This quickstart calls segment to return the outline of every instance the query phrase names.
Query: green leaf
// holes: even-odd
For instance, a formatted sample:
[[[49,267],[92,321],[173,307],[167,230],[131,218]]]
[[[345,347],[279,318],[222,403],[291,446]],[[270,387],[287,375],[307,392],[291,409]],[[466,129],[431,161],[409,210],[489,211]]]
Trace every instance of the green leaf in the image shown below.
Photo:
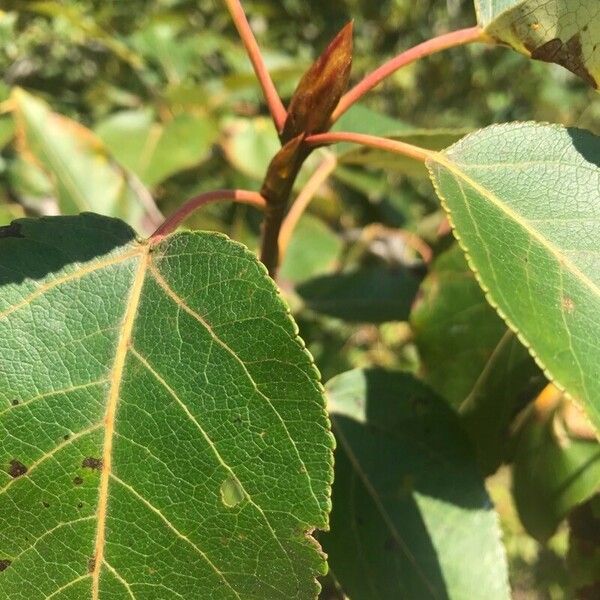
[[[354,600],[368,600],[398,598],[465,598],[508,599],[506,562],[497,521],[468,445],[455,416],[428,388],[406,373],[355,370],[334,378],[326,387],[337,441],[331,532],[322,537],[332,571],[346,593]]]
[[[472,390],[494,350],[506,332],[506,326],[489,305],[465,259],[460,248],[455,244],[451,249],[439,256],[422,284],[418,301],[411,315],[411,323],[423,365],[423,377],[435,391],[446,398],[452,406],[459,408]]]
[[[0,119],[0,149],[4,148],[11,140],[13,137],[15,128],[13,119],[4,117]]]
[[[582,78],[596,88],[600,86],[600,49],[597,44],[600,37],[600,6],[597,0],[475,0],[480,24],[490,36],[522,53],[535,59],[560,64]]]
[[[298,286],[296,291],[311,310],[351,322],[383,323],[389,321],[406,321],[419,286],[419,278],[403,268],[372,267],[344,273],[326,275],[309,280]]]
[[[518,439],[513,463],[513,494],[520,518],[528,533],[542,542],[547,541],[555,532],[560,523],[574,507],[591,498],[600,488],[600,445],[596,439],[583,439],[569,431],[569,414],[577,416],[577,409],[565,401],[552,410],[540,410],[537,403],[530,412]]]
[[[137,240],[133,231],[120,221],[85,213],[81,216],[16,220],[0,240],[0,526],[0,598],[66,598],[315,598],[318,588],[314,577],[325,572],[325,561],[309,532],[326,527],[331,479],[332,444],[318,374],[272,281],[252,254],[218,233],[179,233],[153,246]]]
[[[600,235],[597,222],[600,212],[600,140],[588,132],[532,123],[522,123],[488,127],[470,135],[443,153],[432,155],[428,165],[439,195],[480,283],[503,318],[535,355],[550,379],[569,392],[587,411],[596,427],[600,426],[600,349],[596,343],[600,336],[600,275],[597,258]]]
[[[477,458],[484,473],[492,473],[505,458],[508,429],[514,415],[527,401],[532,400],[545,384],[545,379],[526,349],[509,330],[487,301],[459,247],[456,245],[438,257],[421,287],[418,301],[412,311],[410,319],[421,360],[423,379],[460,412],[463,423],[476,449]]]
[[[152,218],[159,219],[153,203],[143,202],[139,191],[129,179],[126,172],[115,163],[102,143],[92,132],[72,120],[52,112],[45,103],[22,90],[16,90],[12,96],[16,109],[17,134],[21,142],[20,147],[23,156],[43,168],[49,175],[54,184],[55,192],[61,211],[67,215],[89,210],[122,218],[132,224],[140,223],[145,213],[150,211]]]
[[[8,224],[16,218],[23,217],[24,215],[23,207],[18,204],[12,203],[9,201],[0,201],[0,226]]]
[[[178,115],[166,123],[156,122],[152,110],[133,110],[119,112],[100,122],[95,129],[96,133],[119,162],[132,171],[148,186],[153,187],[177,172],[196,166],[208,157],[212,145],[216,140],[218,131],[210,119],[189,114]]]
[[[306,214],[300,220],[289,243],[280,271],[280,279],[296,283],[327,272],[332,269],[340,255],[343,245],[342,240],[321,220],[314,216]]]
[[[600,547],[598,533],[600,529],[600,493],[597,493],[594,497],[584,504],[575,508],[569,516],[569,547],[567,562],[570,578],[574,588],[573,593],[577,598],[594,597],[600,589]]]
[[[333,131],[347,131],[384,137],[398,140],[432,150],[441,150],[458,140],[470,131],[465,129],[430,129],[416,128],[404,122],[379,113],[357,103],[344,114],[334,126]],[[340,144],[336,146],[340,164],[368,166],[398,173],[413,177],[427,177],[427,172],[422,163],[411,158],[374,149],[348,144]]]
[[[226,135],[222,142],[222,147],[229,162],[242,173],[258,181],[262,181],[270,163],[281,147],[277,134],[270,119],[265,117],[258,117],[253,119],[232,119],[226,125]]]

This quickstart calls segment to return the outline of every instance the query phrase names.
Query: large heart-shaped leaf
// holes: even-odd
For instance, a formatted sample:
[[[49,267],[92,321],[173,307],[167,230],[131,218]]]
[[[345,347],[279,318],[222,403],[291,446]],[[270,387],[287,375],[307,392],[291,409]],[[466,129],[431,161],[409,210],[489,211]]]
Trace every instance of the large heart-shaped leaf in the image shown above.
[[[337,442],[331,532],[323,536],[323,545],[328,554],[332,571],[350,598],[357,600],[402,598],[419,599],[508,598],[507,569],[496,516],[492,509],[469,446],[455,416],[442,400],[421,383],[406,373],[355,370],[341,375],[328,382],[327,390]]]
[[[439,195],[450,216],[457,236],[491,302],[534,354],[549,376],[585,407],[595,425],[600,426],[600,286],[600,263],[598,259],[600,244],[600,139],[585,131],[532,123],[522,123],[488,127],[470,135],[443,153],[432,156],[428,164]]]
[[[600,86],[600,47],[598,43],[600,36],[600,3],[596,0],[475,0],[479,21],[489,35],[501,42],[509,45],[518,51],[535,59],[559,64],[576,74],[595,87]]]
[[[133,231],[120,221],[85,213],[80,216],[16,221],[0,235],[0,581],[0,598],[139,598],[312,598],[317,592],[316,576],[325,570],[324,559],[309,532],[327,526],[332,443],[317,373],[271,280],[251,253],[217,233],[181,233],[154,245],[136,240]]]
[[[141,185],[131,179],[123,168],[116,164],[104,145],[92,132],[76,122],[53,112],[44,102],[22,90],[16,90],[12,97],[15,107],[17,137],[22,155],[45,171],[54,185],[54,193],[62,213],[73,214],[87,210],[122,218],[131,224],[140,224],[145,213],[157,222],[160,215],[147,191]]]

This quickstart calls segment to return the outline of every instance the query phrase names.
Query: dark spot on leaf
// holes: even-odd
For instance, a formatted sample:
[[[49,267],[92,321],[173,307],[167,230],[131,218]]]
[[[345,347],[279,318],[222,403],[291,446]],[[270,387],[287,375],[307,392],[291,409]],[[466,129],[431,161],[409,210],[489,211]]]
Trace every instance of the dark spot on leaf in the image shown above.
[[[15,406],[19,405],[19,400],[17,399],[13,399],[12,401],[12,405]]]
[[[102,459],[90,457],[86,457],[82,462],[82,468],[88,468],[94,470],[101,470],[103,465]]]
[[[17,460],[11,460],[9,466],[8,474],[13,478],[17,478],[27,473],[27,467],[23,464]]]
[[[7,559],[0,559],[0,572],[4,571],[11,565],[12,561]]]
[[[63,440],[67,441],[68,440],[70,439],[70,434],[66,434],[63,436]]]
[[[79,502],[77,505],[77,508],[80,509],[84,506],[83,502]]]
[[[9,225],[0,227],[0,238],[7,238],[12,237],[17,238],[21,238],[25,237],[21,234],[21,228],[20,224],[14,222]]]
[[[49,508],[50,507],[50,503],[46,501],[43,501],[42,504],[45,508]]]
[[[526,44],[531,53],[533,59],[560,64],[583,79],[597,89],[598,83],[590,73],[585,65],[582,53],[582,48],[580,36],[578,32],[565,43],[561,39],[555,38],[536,48],[532,48]]]
[[[81,477],[77,476],[73,479],[73,483],[76,485],[80,485],[83,484],[83,480]]]
[[[96,559],[97,558],[93,557],[88,560],[88,572],[91,573],[95,570],[96,563]]]

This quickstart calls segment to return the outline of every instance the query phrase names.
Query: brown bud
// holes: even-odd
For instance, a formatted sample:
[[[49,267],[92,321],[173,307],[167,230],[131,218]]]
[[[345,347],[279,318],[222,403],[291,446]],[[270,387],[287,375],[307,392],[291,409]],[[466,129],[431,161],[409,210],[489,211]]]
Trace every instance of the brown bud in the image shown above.
[[[282,142],[286,142],[300,134],[309,135],[326,131],[332,113],[348,86],[352,62],[353,40],[353,25],[351,21],[337,35],[317,60],[304,75],[298,85],[293,95],[288,108],[288,116],[281,137]]]
[[[271,204],[280,201],[287,201],[289,192],[286,188],[293,185],[294,178],[294,173],[298,171],[305,156],[302,147],[303,135],[298,135],[285,144],[274,157],[268,167],[267,172],[261,191],[261,195]]]

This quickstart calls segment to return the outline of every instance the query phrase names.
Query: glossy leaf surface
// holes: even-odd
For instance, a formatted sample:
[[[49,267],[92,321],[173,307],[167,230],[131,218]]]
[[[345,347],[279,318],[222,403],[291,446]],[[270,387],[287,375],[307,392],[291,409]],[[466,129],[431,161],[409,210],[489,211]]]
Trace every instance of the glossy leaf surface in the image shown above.
[[[317,373],[299,338],[294,324],[264,269],[246,249],[216,233],[179,233],[154,246],[139,241],[123,222],[90,214],[79,216],[16,221],[0,237],[0,560],[0,598],[36,600],[49,597],[65,599],[266,598],[309,598],[317,596],[316,576],[325,570],[324,558],[308,532],[327,526],[332,444]]]
[[[428,163],[438,194],[450,216],[455,232],[491,302],[543,365],[549,378],[565,389],[585,408],[596,427],[600,426],[600,326],[600,270],[598,261],[600,205],[600,139],[585,131],[532,123],[519,123],[486,128],[470,135],[441,154],[433,155]]]
[[[505,599],[509,597],[505,559],[496,516],[492,509],[469,446],[455,416],[434,393],[407,373],[355,370],[336,377],[327,384],[328,401],[337,441],[331,532],[322,538],[332,571],[350,598],[357,600],[400,598],[476,598]]]
[[[596,88],[600,86],[600,48],[597,43],[600,38],[600,3],[596,0],[475,0],[479,21],[489,35],[501,42],[509,45],[518,51],[535,59],[560,64],[574,73]]]

